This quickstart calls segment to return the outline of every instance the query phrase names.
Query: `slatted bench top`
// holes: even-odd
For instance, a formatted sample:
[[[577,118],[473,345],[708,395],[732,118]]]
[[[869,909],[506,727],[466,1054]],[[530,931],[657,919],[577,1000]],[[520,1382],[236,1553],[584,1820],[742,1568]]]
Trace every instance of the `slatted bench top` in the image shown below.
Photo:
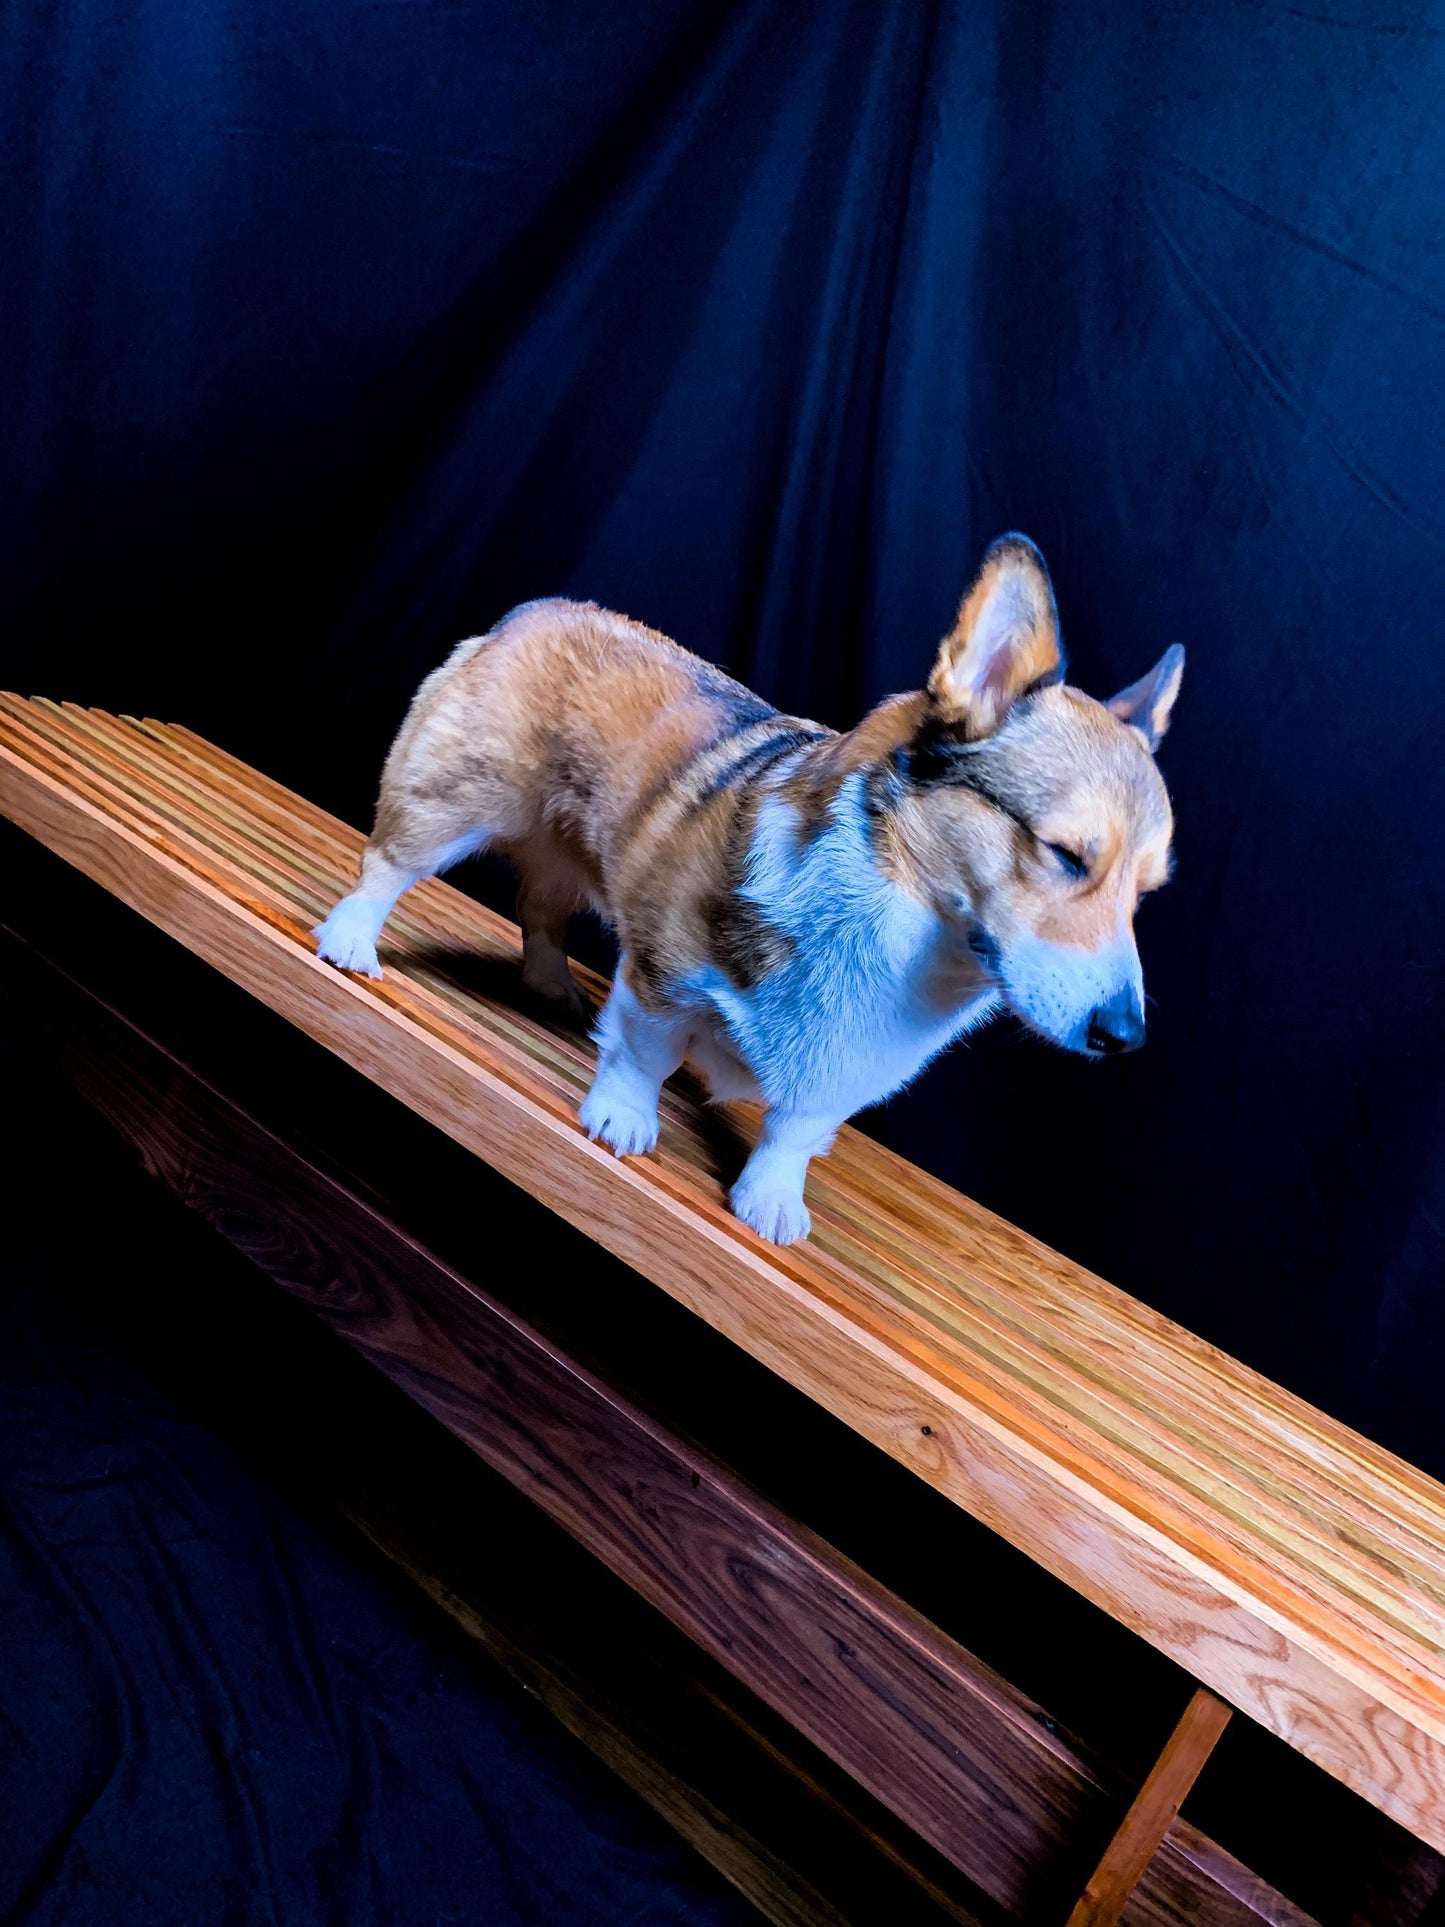
[[[181,727],[0,696],[0,812],[589,1235],[950,1498],[1434,1846],[1445,1849],[1445,1488],[850,1129],[809,1177],[813,1237],[785,1251],[763,1244],[730,1217],[723,1192],[756,1122],[745,1107],[708,1116],[684,1082],[665,1091],[658,1152],[622,1162],[587,1140],[575,1118],[593,1068],[590,1044],[509,1001],[521,950],[517,928],[439,880],[419,885],[399,905],[382,940],[383,982],[349,978],[316,960],[310,930],[354,879],[362,835]]]

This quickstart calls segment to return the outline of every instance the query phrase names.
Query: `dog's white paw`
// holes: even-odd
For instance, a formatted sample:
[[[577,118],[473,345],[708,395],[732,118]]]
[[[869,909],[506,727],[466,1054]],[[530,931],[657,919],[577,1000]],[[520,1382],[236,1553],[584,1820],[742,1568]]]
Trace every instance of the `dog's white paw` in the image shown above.
[[[593,1087],[581,1107],[579,1119],[591,1140],[605,1142],[618,1156],[639,1155],[652,1150],[658,1141],[659,1123],[656,1109],[647,1112],[620,1093],[608,1090],[600,1079]]]
[[[746,1171],[730,1192],[730,1204],[735,1215],[762,1237],[779,1245],[787,1245],[807,1237],[811,1227],[810,1215],[799,1191],[771,1186],[765,1181],[750,1180]]]
[[[338,904],[320,927],[313,932],[318,941],[318,956],[342,969],[377,979],[383,977],[376,950],[375,914],[369,907],[348,897]]]

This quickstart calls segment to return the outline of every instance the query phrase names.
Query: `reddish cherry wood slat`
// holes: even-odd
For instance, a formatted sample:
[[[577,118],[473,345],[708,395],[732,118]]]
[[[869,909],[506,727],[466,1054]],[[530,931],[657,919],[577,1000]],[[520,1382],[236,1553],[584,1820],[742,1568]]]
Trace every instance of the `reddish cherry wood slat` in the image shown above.
[[[362,1198],[245,1112],[81,986],[35,961],[21,992],[51,1030],[58,1056],[78,1090],[176,1194],[800,1729],[995,1900],[1030,1919],[1057,1918],[1081,1855],[1117,1804],[1118,1784],[1027,1698],[693,1444],[673,1433],[389,1222],[375,1198]],[[1180,1822],[1141,1878],[1139,1901],[1203,1927],[1240,1927],[1271,1920],[1312,1927],[1271,1889]],[[774,1918],[795,1922],[794,1883],[743,1850],[728,1827],[705,1829],[701,1842]],[[960,1921],[972,1920],[915,1871],[933,1904]],[[912,1871],[897,1843],[868,1835],[889,1860]]]
[[[494,1166],[1248,1713],[1433,1844],[1445,1846],[1445,1496],[1441,1486],[851,1131],[813,1173],[814,1238],[784,1253],[760,1244],[727,1214],[715,1132],[706,1131],[685,1085],[667,1095],[658,1154],[619,1162],[586,1141],[574,1116],[590,1070],[590,1047],[469,988],[457,951],[499,972],[515,967],[516,930],[438,881],[419,887],[400,907],[381,985],[346,978],[316,960],[308,928],[353,878],[360,836],[184,731],[0,698],[0,811]],[[737,1162],[754,1123],[739,1111]]]
[[[1118,1788],[1036,1705],[826,1543],[809,1533],[695,1444],[680,1438],[388,1220],[113,1015],[86,1011],[78,997],[65,1001],[58,1047],[81,1094],[139,1151],[147,1168],[505,1477],[839,1763],[997,1901],[1022,1914],[1056,1887],[1058,1867],[1080,1834],[1108,1814]]]
[[[1069,1917],[1068,1927],[1116,1927],[1133,1892],[1164,1840],[1183,1803],[1230,1718],[1230,1708],[1207,1690],[1197,1689]]]

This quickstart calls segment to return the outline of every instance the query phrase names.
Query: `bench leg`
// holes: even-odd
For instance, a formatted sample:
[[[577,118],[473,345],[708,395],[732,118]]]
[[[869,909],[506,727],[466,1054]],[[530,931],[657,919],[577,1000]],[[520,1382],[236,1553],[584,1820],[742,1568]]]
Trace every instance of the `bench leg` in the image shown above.
[[[1207,1689],[1196,1689],[1181,1719],[1129,1809],[1068,1919],[1068,1927],[1114,1927],[1231,1717],[1231,1708]]]

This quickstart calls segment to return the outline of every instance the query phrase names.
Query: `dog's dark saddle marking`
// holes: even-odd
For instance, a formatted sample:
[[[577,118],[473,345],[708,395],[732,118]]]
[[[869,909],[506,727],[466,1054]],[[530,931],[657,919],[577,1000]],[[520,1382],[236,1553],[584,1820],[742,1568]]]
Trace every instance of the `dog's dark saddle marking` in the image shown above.
[[[742,751],[734,760],[715,772],[695,798],[692,807],[702,807],[725,790],[758,775],[791,752],[823,739],[827,732],[811,726],[791,724],[784,727]]]

